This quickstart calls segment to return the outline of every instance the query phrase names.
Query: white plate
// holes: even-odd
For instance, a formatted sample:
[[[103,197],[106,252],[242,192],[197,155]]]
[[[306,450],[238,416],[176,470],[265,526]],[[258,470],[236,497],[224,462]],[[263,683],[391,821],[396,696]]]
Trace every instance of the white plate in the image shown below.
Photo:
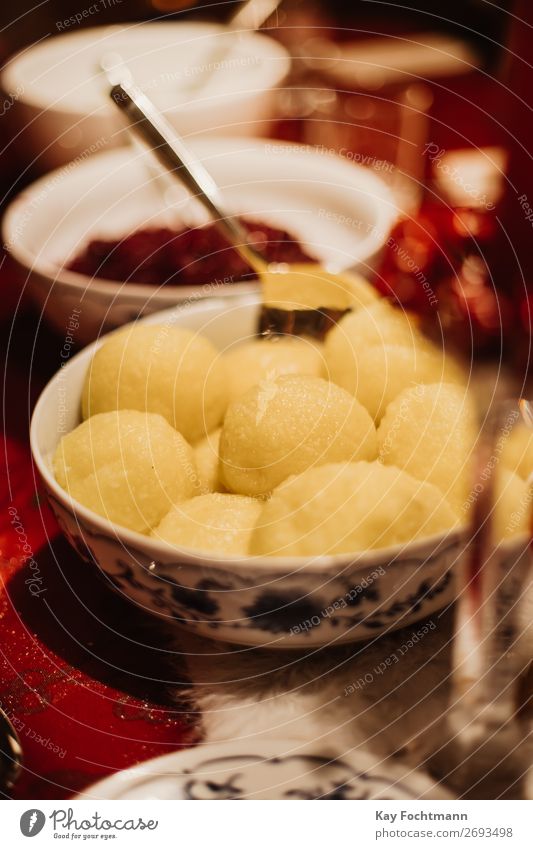
[[[316,750],[312,744],[302,744],[301,740],[258,740],[252,741],[208,744],[158,757],[104,779],[79,794],[78,799],[122,800],[145,799],[174,800],[247,800],[350,799],[391,800],[434,799],[447,800],[455,798],[419,770],[388,761],[376,762],[376,758],[362,752],[352,753],[339,757]]]

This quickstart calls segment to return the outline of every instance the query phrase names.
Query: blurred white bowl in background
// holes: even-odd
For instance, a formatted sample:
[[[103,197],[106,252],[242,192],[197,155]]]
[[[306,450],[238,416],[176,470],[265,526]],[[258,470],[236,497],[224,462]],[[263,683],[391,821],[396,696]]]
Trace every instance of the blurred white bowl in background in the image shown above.
[[[98,66],[104,53],[118,51],[140,85],[183,135],[210,132],[220,134],[263,135],[274,113],[276,89],[290,69],[290,58],[284,47],[271,38],[255,33],[232,33],[222,26],[210,23],[159,22],[146,24],[133,23],[62,32],[16,54],[5,67],[0,77],[0,84],[6,96],[14,98],[13,113],[19,130],[25,128],[24,139],[37,168],[45,171],[78,157],[124,142],[123,119],[109,99],[107,83]],[[203,77],[206,85],[199,87]]]

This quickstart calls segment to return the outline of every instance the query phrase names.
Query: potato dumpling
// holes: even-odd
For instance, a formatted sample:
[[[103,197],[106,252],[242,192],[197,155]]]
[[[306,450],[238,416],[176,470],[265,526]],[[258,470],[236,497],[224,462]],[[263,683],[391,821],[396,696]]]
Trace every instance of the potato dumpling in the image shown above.
[[[524,480],[504,467],[500,467],[496,474],[494,499],[495,503],[494,520],[494,531],[495,541],[499,541],[521,533],[527,533],[530,525],[531,503],[531,489]]]
[[[229,402],[240,396],[263,379],[272,380],[284,374],[300,374],[320,377],[325,375],[324,359],[321,344],[296,337],[273,337],[265,339],[255,339],[236,346],[224,355],[226,370]]]
[[[250,554],[290,556],[349,553],[399,544],[448,530],[457,524],[456,516],[440,491],[431,484],[422,483],[398,468],[377,463],[358,462],[346,464],[329,464],[308,470],[286,481],[274,491],[270,500],[265,504],[250,543]]]
[[[525,425],[523,422],[518,422],[503,445],[502,457],[502,461],[506,467],[517,474],[525,480],[533,473],[533,430]]]
[[[220,480],[219,471],[219,446],[220,442],[221,428],[209,434],[202,440],[194,446],[194,454],[198,475],[198,489],[201,494],[223,491],[224,488]]]
[[[341,388],[320,378],[301,376],[283,376],[274,381],[264,381],[233,402],[226,413],[220,441],[221,478],[228,490],[247,495],[258,495],[267,493],[289,476],[314,465],[330,462],[375,458],[377,452],[376,431],[371,417],[355,398]]]
[[[88,508],[113,522],[135,531],[146,533],[157,524],[175,502],[189,498],[194,494],[197,475],[192,450],[184,438],[160,415],[125,410],[94,415],[62,439],[54,455],[53,466],[56,478],[72,497]]]
[[[387,406],[402,390],[419,383],[434,383],[439,381],[464,383],[464,374],[457,364],[450,358],[445,358],[438,350],[427,347],[405,347],[397,345],[372,346],[361,353],[352,361],[353,369],[345,368],[341,374],[342,385],[346,390],[353,393],[378,423],[381,419]]]
[[[248,554],[250,537],[259,517],[262,506],[256,499],[238,495],[213,493],[200,496],[176,506],[164,517],[158,527],[153,531],[152,536],[176,546],[224,554],[244,556]]]
[[[137,324],[113,335],[94,355],[85,380],[82,405],[84,418],[103,412],[119,409],[129,409],[159,413],[190,442],[195,442],[219,425],[227,405],[226,384],[222,359],[211,343],[199,334],[177,327]]]
[[[376,302],[380,296],[371,284],[361,276],[352,272],[329,272],[319,265],[306,263],[291,264],[290,273],[277,273],[268,269],[262,274],[263,300],[267,306],[290,310],[317,309],[324,307],[340,309],[357,309],[365,305]]]
[[[463,388],[446,383],[417,386],[404,390],[389,404],[378,429],[379,458],[383,463],[400,467],[419,480],[429,482],[439,487],[458,515],[463,515],[465,502],[473,482],[471,457],[476,435],[474,418],[466,392]]]
[[[357,380],[353,378],[357,373],[357,358],[372,346],[397,345],[412,348],[429,344],[410,321],[405,313],[391,306],[388,302],[380,300],[348,314],[327,334],[324,345],[324,353],[329,379],[343,387],[352,387]]]

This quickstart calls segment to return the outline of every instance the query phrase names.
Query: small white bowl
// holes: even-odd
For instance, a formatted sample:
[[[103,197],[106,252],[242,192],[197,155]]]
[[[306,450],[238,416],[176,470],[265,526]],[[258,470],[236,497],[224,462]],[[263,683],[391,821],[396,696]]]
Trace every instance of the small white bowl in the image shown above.
[[[126,148],[97,154],[78,164],[66,166],[35,182],[9,205],[3,221],[3,242],[25,272],[32,297],[49,322],[64,335],[72,311],[77,309],[76,343],[93,341],[99,334],[148,313],[175,305],[178,301],[257,290],[257,284],[206,280],[203,286],[151,286],[96,279],[61,268],[94,237],[119,238],[139,227],[205,221],[198,213],[198,204],[177,184],[162,182],[149,167],[150,158],[135,149]],[[227,206],[233,211],[289,231],[318,261],[368,274],[374,266],[398,212],[387,186],[373,172],[337,156],[322,153],[312,147],[268,140],[205,138],[189,143],[192,150],[199,156],[220,186]]]
[[[6,96],[13,99],[13,114],[36,165],[44,171],[74,159],[124,142],[122,117],[109,101],[108,87],[98,64],[105,53],[116,52],[121,55],[139,83],[183,135],[202,133],[263,135],[274,114],[276,90],[290,69],[290,58],[284,47],[270,37],[254,33],[232,33],[223,26],[211,23],[158,22],[154,23],[129,23],[78,30],[65,27],[59,33],[19,52],[6,65],[0,77],[0,84]],[[198,85],[203,78],[206,85],[199,90]]]
[[[64,533],[81,556],[97,564],[108,583],[142,607],[214,639],[266,647],[297,648],[368,639],[423,619],[450,602],[454,595],[454,572],[464,549],[463,532],[455,531],[413,543],[354,555],[303,557],[217,557],[177,548],[113,524],[72,500],[56,481],[51,469],[51,460],[60,439],[80,422],[81,393],[86,371],[100,340],[82,351],[59,370],[43,392],[34,410],[31,427],[31,450],[53,510]],[[255,295],[205,300],[165,311],[142,320],[151,323],[167,323],[200,331],[221,349],[254,333],[259,309],[259,298]]]

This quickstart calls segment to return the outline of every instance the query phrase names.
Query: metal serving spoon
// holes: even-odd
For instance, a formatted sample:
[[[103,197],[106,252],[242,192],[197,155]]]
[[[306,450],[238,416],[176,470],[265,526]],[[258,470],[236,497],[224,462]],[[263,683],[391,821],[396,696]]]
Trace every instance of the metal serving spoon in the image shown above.
[[[217,71],[217,66],[227,59],[236,40],[236,36],[245,33],[257,32],[279,7],[281,0],[248,0],[238,6],[237,10],[230,18],[225,25],[226,31],[218,35],[215,46],[209,50],[208,54],[203,61],[205,68],[202,74],[190,78],[187,84],[181,86],[181,91],[187,95],[198,95],[205,88]]]
[[[118,54],[107,54],[100,63],[111,85],[110,96],[117,107],[127,116],[130,130],[147,144],[159,162],[201,202],[215,225],[258,276],[262,283],[263,303],[259,329],[261,333],[287,333],[312,335],[319,338],[351,308],[353,296],[341,277],[317,263],[288,264],[284,263],[269,263],[248,241],[248,233],[239,220],[225,210],[219,188],[201,161],[191,153],[176,132],[146,95],[133,82],[131,75]]]
[[[20,773],[22,758],[22,749],[19,738],[11,722],[5,712],[0,707],[0,791],[8,791],[12,788]]]

